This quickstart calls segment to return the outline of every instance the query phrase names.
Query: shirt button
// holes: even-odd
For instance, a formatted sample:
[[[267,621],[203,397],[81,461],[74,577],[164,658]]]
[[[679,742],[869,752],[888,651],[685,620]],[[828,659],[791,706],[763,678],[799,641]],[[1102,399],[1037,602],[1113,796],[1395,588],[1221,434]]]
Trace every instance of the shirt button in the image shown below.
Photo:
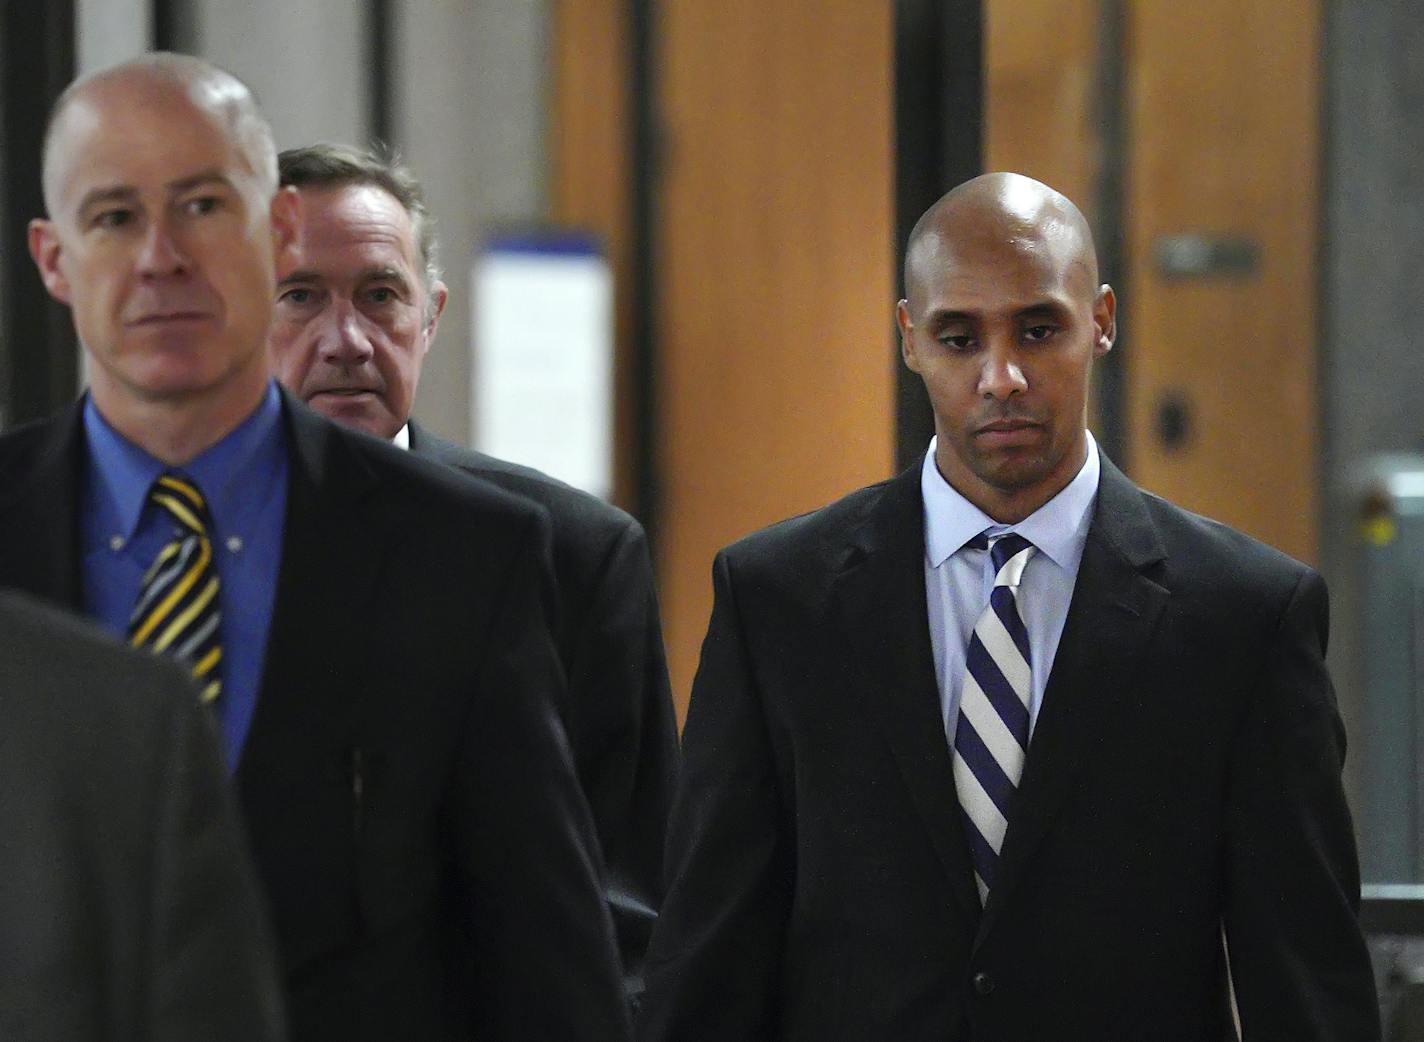
[[[109,546],[112,552],[119,552],[125,547],[125,540],[123,536],[119,534],[113,534],[109,540]]]
[[[972,981],[972,986],[976,994],[982,997],[986,997],[993,993],[995,989],[995,982],[993,977],[987,972],[980,971],[974,974]]]
[[[226,545],[228,550],[233,553],[239,553],[243,548],[243,542],[240,536],[232,535],[226,541]]]

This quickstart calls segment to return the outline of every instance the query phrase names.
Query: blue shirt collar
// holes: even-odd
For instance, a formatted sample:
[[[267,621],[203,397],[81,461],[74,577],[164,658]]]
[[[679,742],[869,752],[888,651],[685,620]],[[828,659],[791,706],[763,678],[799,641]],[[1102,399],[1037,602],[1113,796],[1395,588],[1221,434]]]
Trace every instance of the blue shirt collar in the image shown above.
[[[285,462],[285,443],[281,419],[281,398],[273,380],[256,409],[235,429],[180,469],[195,482],[206,498],[216,527],[222,532],[247,513],[243,508],[247,500],[243,489],[252,487],[258,478]],[[83,408],[83,421],[92,479],[100,496],[109,500],[120,526],[119,534],[131,540],[139,524],[153,481],[169,468],[111,427],[88,395]]]
[[[987,529],[994,535],[1013,530],[1030,541],[1044,554],[1063,567],[1073,559],[1075,546],[1081,546],[1099,483],[1100,463],[1096,444],[1091,432],[1086,432],[1088,450],[1084,464],[1072,481],[1054,497],[1021,522],[1009,527],[996,522],[951,486],[940,473],[934,461],[937,438],[932,438],[922,466],[921,488],[925,512],[927,558],[931,567],[938,567],[972,538]]]

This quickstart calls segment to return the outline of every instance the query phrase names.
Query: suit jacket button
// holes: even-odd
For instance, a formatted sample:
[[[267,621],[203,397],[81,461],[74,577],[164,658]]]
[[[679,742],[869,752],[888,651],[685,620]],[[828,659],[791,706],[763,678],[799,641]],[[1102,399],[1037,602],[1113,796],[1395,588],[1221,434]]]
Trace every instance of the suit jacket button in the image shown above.
[[[980,971],[974,974],[972,981],[972,986],[976,994],[982,997],[985,997],[993,993],[995,986],[994,978],[987,972]]]

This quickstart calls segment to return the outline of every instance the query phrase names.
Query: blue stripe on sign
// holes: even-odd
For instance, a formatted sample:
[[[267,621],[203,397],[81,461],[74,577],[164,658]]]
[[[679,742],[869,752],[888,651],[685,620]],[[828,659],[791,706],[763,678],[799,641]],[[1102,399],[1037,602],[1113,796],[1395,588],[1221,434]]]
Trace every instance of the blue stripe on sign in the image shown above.
[[[1026,629],[1017,611],[1015,596],[1008,587],[997,587],[991,591],[990,602],[996,614],[1013,640],[1023,657],[1025,662],[1031,665],[1029,641]]]
[[[970,673],[987,696],[989,701],[1010,732],[1025,750],[1027,746],[1029,735],[1029,712],[979,638],[978,633],[973,633],[966,651],[966,664]]]
[[[998,856],[970,817],[961,806],[961,815],[973,863],[980,876],[988,887],[992,889]]]
[[[547,228],[535,228],[524,230],[511,230],[492,236],[484,245],[484,253],[510,253],[540,256],[562,256],[567,257],[600,256],[604,253],[602,237],[572,229]]]
[[[1015,787],[967,718],[961,713],[956,729],[954,747],[1006,820],[1008,819],[1011,800]]]

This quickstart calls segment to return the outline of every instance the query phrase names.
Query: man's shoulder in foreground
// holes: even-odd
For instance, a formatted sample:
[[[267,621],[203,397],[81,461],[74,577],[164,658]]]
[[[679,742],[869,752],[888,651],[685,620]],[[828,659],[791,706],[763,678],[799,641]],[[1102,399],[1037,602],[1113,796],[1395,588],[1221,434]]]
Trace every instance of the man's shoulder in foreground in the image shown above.
[[[108,722],[155,720],[188,711],[175,692],[188,699],[193,695],[184,683],[182,670],[170,660],[142,657],[122,647],[92,625],[72,615],[9,590],[0,590],[0,644],[5,650],[0,659],[0,676],[12,680],[4,686],[6,704],[12,714],[20,704],[38,703],[58,721],[74,713]]]
[[[37,468],[77,442],[80,435],[80,413],[81,401],[49,417],[29,421],[0,433],[0,504],[23,492],[22,484],[33,476]]]
[[[275,953],[215,738],[183,670],[172,661],[139,655],[72,616],[7,591],[0,595],[0,829],[23,838],[0,862],[9,885],[0,885],[0,1034],[9,1039],[51,1038],[272,1039],[283,1037]]]
[[[1321,581],[1314,569],[1277,548],[1220,521],[1196,513],[1121,479],[1131,495],[1139,499],[1161,545],[1163,579],[1191,577],[1203,593],[1222,597],[1253,596],[1279,589],[1290,590],[1303,580]],[[1095,530],[1104,530],[1104,512],[1112,509],[1113,503],[1104,504],[1100,496]]]

